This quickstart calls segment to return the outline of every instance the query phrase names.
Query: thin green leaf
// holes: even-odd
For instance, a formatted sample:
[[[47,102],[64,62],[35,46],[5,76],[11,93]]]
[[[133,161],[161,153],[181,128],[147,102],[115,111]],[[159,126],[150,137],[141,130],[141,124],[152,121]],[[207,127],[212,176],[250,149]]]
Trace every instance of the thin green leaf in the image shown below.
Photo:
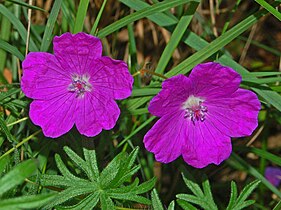
[[[183,173],[182,175],[183,179],[186,185],[193,193],[195,195],[198,197],[203,198],[204,196],[203,192],[197,183],[196,183],[192,181],[187,179],[184,175]]]
[[[280,166],[281,166],[281,157],[278,156],[264,150],[253,147],[236,147],[237,151],[240,151],[251,152],[259,156],[260,157],[264,158]]]
[[[13,169],[0,179],[0,196],[17,185],[22,183],[24,180],[26,178],[33,174],[37,167],[35,161],[30,159],[31,160],[29,160],[22,162],[13,168]]]
[[[269,12],[273,15],[280,21],[281,21],[281,13],[276,9],[270,5],[270,4],[263,0],[254,0]]]
[[[109,185],[110,187],[111,182],[116,176],[117,175],[119,170],[121,166],[121,160],[124,159],[125,153],[121,153],[117,155],[107,166],[101,173],[100,176],[100,184],[103,189],[108,187]]]
[[[234,205],[235,205],[235,203],[237,199],[237,187],[235,182],[233,181],[231,181],[231,193],[229,202],[227,207],[226,210],[232,210]]]
[[[0,210],[4,210],[11,209],[15,210],[16,209],[36,209],[40,207],[48,202],[53,199],[56,195],[56,193],[50,193],[46,194],[32,195],[23,196],[15,198],[6,199],[4,200],[0,200]]]
[[[21,22],[12,12],[7,9],[4,5],[0,4],[0,13],[6,17],[12,24],[19,33],[19,34],[25,44],[26,41],[27,35],[27,32],[24,26]],[[31,37],[30,40],[29,50],[32,51],[38,51],[38,49]]]
[[[90,169],[88,167],[87,163],[79,156],[72,150],[68,147],[66,146],[65,145],[64,150],[70,159],[80,168],[86,173],[89,178],[90,178],[91,174],[89,171]]]
[[[22,1],[14,0],[4,0],[10,2],[11,2],[18,5],[31,9],[38,10],[44,12],[45,12],[47,11],[39,7],[28,4]]]
[[[209,181],[205,175],[204,181],[202,183],[203,190],[204,192],[205,198],[208,202],[210,206],[210,208],[215,209],[217,209],[217,207],[215,203],[212,195],[211,188]]]
[[[183,36],[193,17],[194,13],[196,10],[199,4],[199,2],[191,2],[189,8],[188,7],[188,12],[186,15],[182,16],[180,20],[178,22],[176,27],[173,32],[169,41],[162,54],[158,63],[158,65],[155,71],[156,73],[163,74],[166,67],[174,51],[178,45],[181,40]]]
[[[280,210],[281,208],[281,201],[279,201],[273,209],[274,210]]]
[[[78,204],[71,206],[65,206],[59,208],[61,209],[73,210],[90,209],[94,209],[94,208],[97,204],[99,200],[99,193],[97,192],[90,194],[85,198],[81,200]]]
[[[3,173],[4,173],[8,164],[10,161],[10,160],[9,156],[5,156],[4,158],[0,159],[0,178],[2,174]]]
[[[65,187],[69,187],[74,185],[76,183],[72,181],[74,180],[71,180],[67,179],[63,176],[57,175],[53,175],[44,174],[41,178],[41,182],[40,182],[42,186],[54,186],[61,187],[61,186]]]
[[[179,74],[184,74],[188,72],[196,65],[200,63],[218,51],[229,43],[234,39],[244,32],[249,28],[255,23],[263,16],[267,13],[264,9],[260,11],[255,13],[256,14],[251,15],[242,21],[240,22],[229,30],[213,41],[208,45],[194,54],[188,58],[186,59],[174,68],[167,73],[166,72],[165,76],[170,77]]]
[[[133,22],[142,18],[146,17],[155,13],[161,12],[180,5],[183,4],[190,2],[190,0],[167,0],[153,5],[148,8],[142,9],[117,21],[113,23],[99,31],[98,35],[101,39],[102,38],[108,35]]]
[[[164,210],[163,206],[160,200],[157,192],[156,189],[152,189],[154,190],[151,192],[151,197],[152,205],[153,209],[162,210]]]
[[[41,45],[40,50],[41,51],[45,52],[49,50],[48,49],[52,40],[53,36],[52,35],[55,24],[56,21],[61,7],[62,0],[55,0],[52,9],[47,22],[44,33]]]
[[[9,91],[4,92],[0,92],[0,103],[5,99],[11,96],[20,92],[22,90],[18,88],[13,88],[11,89],[7,90]]]
[[[11,133],[8,127],[7,126],[5,121],[4,118],[3,114],[0,114],[0,126],[1,130],[0,131],[2,131],[10,142],[16,142],[15,138],[14,137]]]
[[[61,158],[57,153],[55,156],[55,160],[58,168],[59,170],[66,179],[72,180],[75,181],[73,180],[80,182],[86,182],[87,184],[87,180],[85,180],[73,175],[67,168],[63,162]]]
[[[114,204],[113,202],[105,193],[101,193],[100,197],[101,207],[103,209],[116,209],[114,208]]]
[[[63,203],[75,197],[86,194],[93,192],[97,190],[96,188],[90,185],[88,186],[82,186],[76,187],[78,186],[68,188],[64,190],[57,194],[57,195],[54,200],[53,200],[47,204],[44,208],[49,209],[55,206]]]
[[[233,161],[237,164],[233,167],[235,167],[239,166],[240,171],[241,169],[246,171],[250,174],[255,177],[262,182],[265,186],[279,197],[281,198],[281,192],[275,187],[261,174],[253,167],[250,165],[236,154],[236,153],[233,152],[231,156],[230,161],[228,161],[231,165],[231,161]]]
[[[91,30],[90,34],[95,35],[96,35],[97,29],[97,27],[103,12],[106,4],[107,2],[107,0],[104,0],[100,9],[97,16],[93,26]]]
[[[90,168],[90,170],[88,172],[90,177],[89,177],[91,181],[97,181],[99,177],[99,171],[97,163],[96,154],[94,150],[89,150],[85,148],[83,148],[84,155],[87,165],[88,163],[88,168]]]
[[[83,29],[84,21],[86,16],[89,3],[89,0],[80,0],[80,1],[77,12],[76,18],[75,20],[73,33],[77,33],[82,31]]]
[[[23,54],[14,46],[5,41],[0,39],[0,48],[8,52],[17,57],[22,61],[24,58]]]
[[[242,204],[248,197],[259,184],[261,182],[258,180],[256,180],[252,182],[245,187],[244,188],[240,194],[237,199],[237,203],[238,203]]]
[[[177,23],[177,18],[171,15],[169,15],[162,13],[156,13],[158,14],[153,14],[146,17],[159,25],[159,26],[165,27],[163,26],[169,26],[173,25]],[[139,0],[133,0],[135,1],[127,0],[118,0],[129,7],[138,11],[140,10],[149,8],[150,6],[149,4],[143,1]]]
[[[169,210],[174,210],[175,208],[175,202],[173,201],[169,204],[168,209]]]
[[[185,200],[177,199],[177,203],[185,210],[198,210],[198,209],[186,201]]]

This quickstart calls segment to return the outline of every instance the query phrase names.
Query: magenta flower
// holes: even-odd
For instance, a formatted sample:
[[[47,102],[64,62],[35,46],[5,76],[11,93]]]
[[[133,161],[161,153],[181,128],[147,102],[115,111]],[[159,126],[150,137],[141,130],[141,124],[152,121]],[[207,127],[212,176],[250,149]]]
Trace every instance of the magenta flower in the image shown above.
[[[30,118],[34,124],[41,126],[43,131],[44,135],[55,138],[68,132],[75,124],[79,132],[87,136],[94,136],[100,133],[104,129],[108,130],[114,127],[119,116],[120,111],[114,99],[124,99],[131,95],[133,79],[128,70],[126,63],[122,61],[112,59],[108,57],[102,57],[102,45],[100,39],[84,33],[80,33],[73,35],[70,33],[66,33],[58,37],[55,37],[53,42],[54,48],[54,55],[43,52],[33,52],[29,53],[23,63],[23,76],[21,82],[21,87],[26,96],[34,99],[30,106]]]
[[[219,165],[224,160],[228,158],[232,150],[231,141],[230,137],[239,137],[251,135],[253,131],[258,125],[258,114],[261,105],[257,97],[253,92],[239,88],[241,80],[241,76],[232,69],[213,62],[203,64],[199,64],[194,68],[189,77],[182,75],[178,75],[168,79],[163,82],[161,91],[152,100],[148,108],[149,112],[160,118],[148,133],[144,136],[144,142],[146,149],[154,153],[157,161],[167,163],[172,161],[182,155],[186,163],[198,168],[202,168],[212,163]]]
[[[279,167],[266,167],[265,172],[265,177],[270,183],[276,187],[278,187],[280,185],[281,181],[281,168]]]

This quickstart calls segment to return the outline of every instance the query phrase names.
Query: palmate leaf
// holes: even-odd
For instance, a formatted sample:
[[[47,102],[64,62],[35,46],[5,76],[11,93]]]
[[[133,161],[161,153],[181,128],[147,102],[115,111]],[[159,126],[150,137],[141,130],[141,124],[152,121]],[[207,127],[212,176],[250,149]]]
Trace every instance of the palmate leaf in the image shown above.
[[[183,178],[186,185],[194,195],[188,194],[178,194],[176,197],[178,198],[177,202],[182,208],[186,209],[193,210],[197,209],[193,204],[197,205],[206,210],[217,210],[218,208],[213,199],[210,185],[208,180],[205,176],[202,185],[203,191],[198,184],[193,181],[191,176],[187,179],[183,174]],[[256,202],[253,200],[246,200],[253,191],[258,185],[261,181],[256,180],[247,185],[242,191],[238,197],[237,188],[235,182],[231,181],[231,194],[228,206],[227,206],[226,210],[240,210],[251,205]]]
[[[85,160],[79,156],[69,148],[65,147],[64,149],[69,158],[73,161],[74,167],[78,167],[85,173],[87,177],[79,177],[71,172],[66,166],[59,155],[55,156],[56,163],[59,170],[62,175],[45,175],[42,177],[41,184],[45,186],[59,187],[61,190],[55,198],[45,206],[46,209],[55,207],[62,209],[91,209],[98,205],[103,209],[114,209],[114,200],[131,201],[146,204],[151,204],[150,200],[140,195],[152,189],[155,184],[155,178],[141,184],[140,185],[137,177],[131,184],[132,176],[139,170],[140,166],[133,166],[137,156],[138,148],[134,150],[128,155],[126,153],[122,152],[115,157],[104,169],[101,173],[99,171],[94,150],[83,149]]]

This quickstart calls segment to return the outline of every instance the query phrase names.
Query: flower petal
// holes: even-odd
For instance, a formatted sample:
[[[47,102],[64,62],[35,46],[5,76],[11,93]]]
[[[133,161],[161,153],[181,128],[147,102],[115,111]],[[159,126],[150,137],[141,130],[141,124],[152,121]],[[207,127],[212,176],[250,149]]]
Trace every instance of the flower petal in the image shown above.
[[[223,133],[231,137],[236,137],[247,136],[251,135],[258,125],[258,114],[261,107],[260,102],[255,94],[251,91],[242,89],[238,89],[235,93],[226,98],[206,100],[205,103],[208,109],[207,117],[206,120],[210,120],[212,124],[216,127]]]
[[[30,117],[33,123],[41,127],[45,136],[55,138],[62,135],[66,133],[73,127],[75,120],[76,104],[77,100],[72,92],[55,98],[51,100],[35,100],[31,103],[30,108]]]
[[[280,185],[281,181],[281,168],[279,167],[266,167],[265,172],[265,177],[270,183],[276,187],[278,187]]]
[[[100,39],[82,32],[77,34],[65,33],[60,36],[56,36],[53,41],[54,49],[54,54],[57,58],[64,69],[68,69],[73,73],[78,73],[82,75],[89,70],[91,61],[102,56],[102,45]]]
[[[188,97],[193,90],[191,82],[189,78],[183,75],[178,75],[165,80],[162,84],[162,89],[151,101],[148,108],[149,112],[156,116],[160,117],[166,114],[171,114],[180,110],[182,105],[184,101],[186,101]]]
[[[203,97],[208,99],[211,98],[219,98],[223,96],[227,96],[234,92],[238,89],[241,82],[241,76],[235,71],[232,68],[224,66],[218,63],[212,62],[207,62],[209,63],[200,64],[194,67],[189,77],[191,79],[194,86],[194,95]]]
[[[123,99],[128,97],[131,95],[133,82],[133,78],[128,70],[127,64],[125,62],[118,60],[114,60],[108,57],[102,57],[95,60],[91,65],[92,67],[90,71],[91,78],[90,81],[93,85],[94,89],[97,89],[104,94],[108,95],[109,94],[115,99]]]
[[[78,106],[79,106],[78,110],[78,114],[76,120],[76,126],[79,132],[89,137],[97,135],[104,129],[108,130],[112,129],[115,125],[118,118],[120,114],[120,110],[115,101],[98,93],[94,91],[84,96],[83,100],[79,100]]]
[[[182,147],[186,138],[187,123],[184,119],[184,113],[178,112],[171,115],[165,115],[158,120],[155,124],[148,132],[144,137],[144,144],[146,149],[151,152],[155,154],[155,157],[157,161],[165,163],[169,163],[179,157],[181,154]]]
[[[22,65],[23,67],[23,76],[21,80],[21,87],[26,96],[34,99],[38,99],[45,100],[53,98],[59,95],[67,93],[67,86],[71,83],[71,79],[69,75],[57,64],[56,58],[52,55],[48,53],[40,52],[30,52],[27,56]]]
[[[231,141],[230,137],[223,134],[218,130],[210,123],[206,120],[202,122],[198,121],[194,123],[191,121],[189,121],[188,130],[186,130],[187,134],[187,139],[182,149],[182,154],[185,161],[190,165],[197,168],[202,168],[212,163],[218,165],[224,160],[228,158],[232,150]]]

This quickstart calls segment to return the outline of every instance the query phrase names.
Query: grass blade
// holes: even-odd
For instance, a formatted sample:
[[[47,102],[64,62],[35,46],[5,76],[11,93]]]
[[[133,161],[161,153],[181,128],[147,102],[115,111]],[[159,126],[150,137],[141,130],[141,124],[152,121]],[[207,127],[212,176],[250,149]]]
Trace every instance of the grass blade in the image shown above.
[[[0,13],[6,17],[12,24],[19,33],[21,38],[22,38],[23,42],[26,42],[27,34],[27,32],[24,26],[21,22],[12,12],[7,9],[4,5],[0,4]],[[38,51],[38,49],[31,37],[30,40],[29,50],[32,51]]]
[[[259,4],[274,16],[281,21],[281,13],[279,12],[277,12],[279,11],[270,5],[270,4],[263,0],[254,0]]]
[[[103,29],[99,31],[98,35],[101,39],[102,38],[106,36],[131,23],[142,18],[146,17],[155,13],[161,12],[180,5],[183,4],[190,2],[190,0],[176,0],[170,1],[166,0],[166,1],[161,2],[153,5],[148,8],[142,9],[117,21],[111,24]]]
[[[197,8],[199,4],[199,2],[191,2],[188,12],[188,14],[182,17],[181,18],[178,23],[174,31],[173,32],[171,37],[169,41],[162,54],[157,67],[155,71],[156,73],[163,74],[166,67],[174,51],[178,45],[182,38],[193,17],[193,15]]]
[[[76,18],[75,20],[73,33],[77,33],[82,31],[83,29],[84,21],[86,16],[89,3],[89,0],[81,0],[78,7]]]
[[[43,37],[41,45],[40,50],[41,51],[45,52],[49,50],[48,49],[52,40],[52,34],[55,24],[56,21],[61,7],[62,0],[56,0],[54,3],[54,4],[47,22]]]

